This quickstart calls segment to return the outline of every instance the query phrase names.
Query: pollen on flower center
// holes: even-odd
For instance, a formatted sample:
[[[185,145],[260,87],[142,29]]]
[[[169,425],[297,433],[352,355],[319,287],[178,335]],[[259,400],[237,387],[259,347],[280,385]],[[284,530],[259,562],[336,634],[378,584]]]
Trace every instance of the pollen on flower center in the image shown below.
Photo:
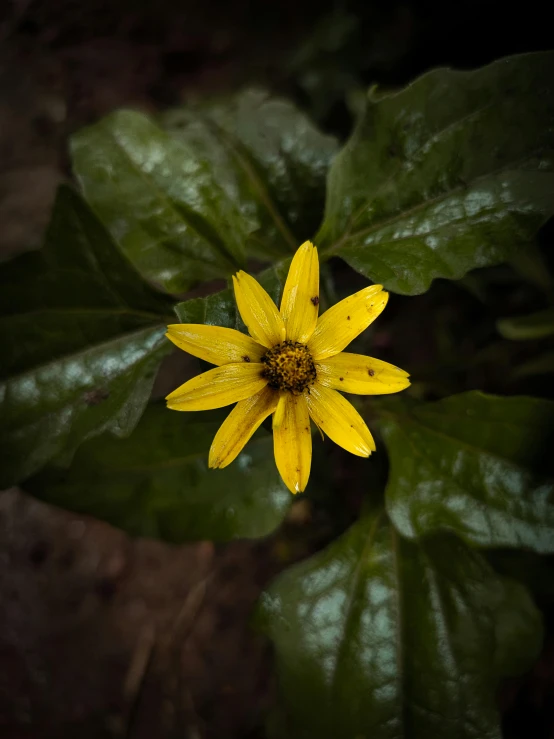
[[[303,390],[316,380],[317,374],[312,357],[306,345],[288,340],[273,347],[260,359],[265,365],[262,375],[267,379],[269,386],[275,389],[288,391],[296,395],[301,394]]]

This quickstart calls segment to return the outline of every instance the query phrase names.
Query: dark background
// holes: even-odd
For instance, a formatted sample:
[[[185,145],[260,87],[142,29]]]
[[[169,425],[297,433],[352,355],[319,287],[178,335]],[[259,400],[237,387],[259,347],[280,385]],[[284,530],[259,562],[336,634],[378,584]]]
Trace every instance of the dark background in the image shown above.
[[[248,628],[248,617],[262,586],[287,563],[314,551],[349,522],[359,503],[357,460],[344,463],[341,451],[335,451],[334,502],[297,501],[283,530],[263,542],[215,546],[207,541],[178,548],[146,540],[133,541],[108,525],[45,506],[14,490],[0,495],[0,736],[6,739],[58,737],[241,737],[263,737],[263,716],[273,697],[268,644]],[[291,97],[326,129],[344,139],[350,132],[357,93],[371,83],[394,89],[438,64],[471,69],[504,55],[552,47],[552,34],[545,3],[480,1],[372,2],[267,3],[157,0],[2,0],[0,14],[0,257],[39,246],[57,185],[70,176],[66,139],[74,130],[118,107],[131,106],[153,112],[196,95],[213,94],[256,83]],[[554,738],[554,642],[549,634],[541,660],[531,674],[506,684],[499,694],[506,737]],[[446,312],[436,313],[447,289],[438,282],[420,302],[419,325],[443,321],[467,358],[476,355],[489,340],[486,328],[475,334],[451,316],[460,313],[489,320],[534,304],[534,293],[524,290],[517,306],[501,272],[491,271],[491,298],[484,308],[459,289]],[[536,380],[533,387],[506,384],[503,373],[514,357],[500,353],[489,366],[447,375],[448,392],[474,387],[500,392],[553,392],[545,380]],[[438,350],[431,345],[422,359],[415,319],[401,310],[406,299],[398,299],[391,319],[407,338],[399,365],[411,369],[434,363]],[[552,601],[546,589],[538,587],[551,626]],[[349,282],[354,277],[341,267],[338,281]],[[542,235],[543,246],[551,242],[551,230]]]

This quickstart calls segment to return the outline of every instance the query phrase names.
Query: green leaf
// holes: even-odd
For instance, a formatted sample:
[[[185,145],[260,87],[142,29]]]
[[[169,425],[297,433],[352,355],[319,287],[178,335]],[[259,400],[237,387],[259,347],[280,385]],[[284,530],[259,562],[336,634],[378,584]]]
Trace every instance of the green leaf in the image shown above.
[[[381,424],[390,457],[390,474],[386,493],[388,513],[399,532],[408,538],[419,538],[440,530],[450,530],[472,544],[487,547],[515,546],[526,547],[538,552],[554,552],[554,480],[552,456],[552,430],[554,426],[554,402],[526,397],[498,397],[475,392],[468,392],[431,403],[409,404],[401,400],[383,402],[382,407],[388,411]]]
[[[310,739],[315,736],[332,739],[430,739],[501,739],[495,692],[502,677],[525,671],[537,655],[541,642],[541,618],[522,585],[496,575],[483,557],[453,537],[436,537],[417,545],[401,539],[382,513],[364,517],[324,551],[282,573],[262,598],[260,619],[262,627],[275,644],[280,701],[280,736]]]
[[[530,315],[502,319],[497,322],[497,328],[499,332],[504,338],[514,340],[530,340],[543,338],[554,334],[554,308],[550,308]]]
[[[217,183],[207,163],[159,128],[146,115],[124,110],[111,114],[99,122],[74,134],[71,145],[74,171],[80,181],[86,198],[101,218],[128,257],[145,276],[158,281],[169,291],[183,291],[196,281],[206,280],[229,274],[243,264],[245,256],[243,245],[247,233],[246,224],[236,206]]]
[[[290,255],[305,240],[311,238],[320,224],[325,200],[326,178],[330,162],[338,149],[335,137],[322,134],[307,117],[288,101],[271,97],[263,90],[246,90],[230,99],[210,101],[169,111],[162,118],[162,124],[176,138],[206,161],[229,198],[237,203],[243,216],[251,225],[246,240],[246,251],[263,259]]]
[[[149,407],[131,437],[117,441],[105,435],[92,440],[77,450],[71,470],[48,469],[26,483],[26,489],[47,502],[106,520],[134,535],[157,537],[176,543],[193,539],[228,540],[243,537],[259,537],[269,533],[281,523],[289,508],[291,496],[279,477],[273,458],[271,435],[260,429],[234,463],[223,470],[208,470],[208,449],[225,414],[178,413],[154,404]]]
[[[554,212],[554,52],[542,52],[511,57],[474,71],[432,70],[398,93],[381,96],[370,90],[367,106],[351,139],[336,157],[330,171],[324,223],[315,240],[327,255],[339,255],[359,272],[395,292],[414,295],[426,291],[435,277],[459,279],[471,269],[501,263],[519,248],[524,249],[539,228]]]
[[[0,273],[0,341],[2,348],[2,367],[0,377],[0,487],[6,487],[34,473],[49,460],[62,452],[74,450],[82,441],[105,430],[121,435],[129,433],[136,424],[148,399],[158,363],[170,348],[164,337],[164,326],[171,307],[166,298],[147,285],[118,251],[105,230],[75,193],[63,186],[59,191],[43,250],[26,254],[2,266]]]
[[[140,112],[119,111],[74,135],[72,142],[73,165],[86,197],[131,260],[144,275],[160,282],[168,291],[182,292],[198,281],[227,276],[245,264],[247,250],[267,260],[278,255],[290,254],[316,229],[323,207],[326,171],[336,147],[335,140],[318,132],[308,120],[287,102],[269,99],[264,93],[246,92],[230,102],[173,111],[164,118],[165,131]]]

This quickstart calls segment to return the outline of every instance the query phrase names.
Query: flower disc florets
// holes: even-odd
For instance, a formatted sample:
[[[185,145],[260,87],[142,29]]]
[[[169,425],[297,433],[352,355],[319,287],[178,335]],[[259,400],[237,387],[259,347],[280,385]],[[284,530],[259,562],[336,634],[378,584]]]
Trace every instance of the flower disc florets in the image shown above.
[[[288,391],[295,395],[300,395],[304,389],[314,382],[317,376],[316,369],[311,355],[306,345],[298,342],[287,340],[271,348],[260,360],[265,366],[262,375],[268,381],[268,385],[275,389]]]

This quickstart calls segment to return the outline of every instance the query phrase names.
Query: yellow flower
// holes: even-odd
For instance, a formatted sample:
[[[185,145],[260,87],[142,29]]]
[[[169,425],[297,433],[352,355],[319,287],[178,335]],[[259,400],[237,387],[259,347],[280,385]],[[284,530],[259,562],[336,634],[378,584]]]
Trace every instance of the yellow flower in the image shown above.
[[[395,393],[410,385],[406,372],[386,362],[361,355],[343,352],[344,348],[374,321],[385,307],[389,296],[380,285],[372,285],[341,301],[319,317],[319,265],[317,249],[306,241],[296,252],[287,277],[279,311],[271,298],[254,278],[241,270],[233,279],[237,307],[251,336],[233,329],[201,324],[175,324],[168,327],[167,337],[180,349],[218,366],[190,380],[167,396],[169,409],[184,411],[201,411],[237,403],[216,434],[209,453],[209,467],[222,469],[233,461],[262,422],[273,413],[274,455],[280,474],[291,493],[304,491],[309,477],[312,453],[310,419],[335,442],[357,456],[368,457],[376,447],[370,432],[361,416],[337,390],[364,395]]]

